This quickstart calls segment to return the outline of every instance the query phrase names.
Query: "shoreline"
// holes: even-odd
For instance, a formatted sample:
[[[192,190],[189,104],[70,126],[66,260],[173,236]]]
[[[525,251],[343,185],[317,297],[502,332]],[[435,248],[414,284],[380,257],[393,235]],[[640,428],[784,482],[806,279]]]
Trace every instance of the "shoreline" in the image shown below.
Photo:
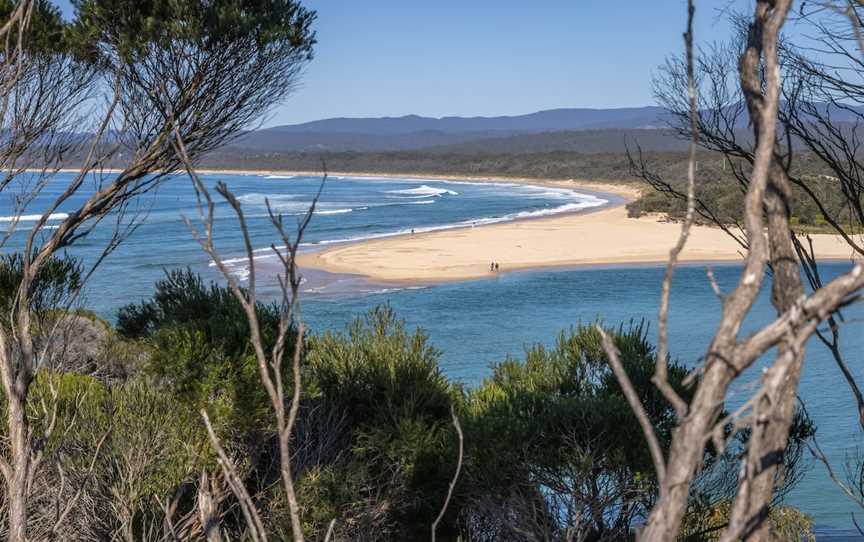
[[[420,180],[459,181],[483,183],[511,183],[515,184],[581,189],[611,194],[625,198],[637,198],[642,190],[634,182],[624,182],[618,183],[610,181],[579,179],[513,177],[496,175],[484,175],[480,176],[453,174],[443,174],[439,175],[429,174],[379,172],[327,171],[328,177],[347,177]],[[204,175],[217,175],[221,174],[234,175],[277,176],[300,176],[323,177],[323,171],[284,170],[272,169],[223,169],[199,168],[195,172]],[[60,168],[58,172],[69,173],[76,173],[81,170],[74,168]],[[102,171],[118,174],[121,170],[114,168],[107,168]],[[175,174],[187,174],[182,169]]]
[[[451,176],[451,179],[440,177],[425,177],[430,179],[500,182],[516,182],[598,192],[600,197],[616,196],[610,204],[547,217],[533,217],[501,223],[412,234],[404,234],[334,245],[300,254],[297,262],[300,268],[355,276],[382,285],[430,285],[495,277],[501,273],[526,271],[613,266],[661,265],[666,263],[680,232],[680,225],[657,215],[629,218],[624,206],[640,192],[635,186],[618,186],[589,181],[542,179],[471,178]],[[678,260],[683,264],[735,263],[741,261],[740,246],[719,228],[694,225],[686,247]],[[852,261],[852,251],[839,235],[817,234],[812,236],[821,261]],[[499,271],[490,271],[489,264],[494,261],[500,264]]]
[[[504,183],[565,188],[577,191],[588,191],[611,202],[603,205],[549,216],[527,217],[505,222],[354,241],[313,248],[298,254],[298,264],[302,269],[363,279],[376,284],[403,286],[436,284],[496,277],[500,273],[540,270],[588,268],[610,266],[662,265],[666,263],[680,232],[680,225],[657,215],[629,218],[624,205],[641,195],[639,184],[592,180],[459,175],[403,174],[383,172],[330,171],[328,177],[342,177]],[[694,225],[686,247],[678,260],[683,264],[735,263],[741,261],[740,247],[719,228]],[[813,234],[814,244],[821,261],[853,261],[853,252],[840,236],[832,234]],[[322,176],[322,171],[262,169],[218,169],[200,168],[198,172],[205,175]],[[489,271],[489,264],[494,261],[500,264],[499,272]]]

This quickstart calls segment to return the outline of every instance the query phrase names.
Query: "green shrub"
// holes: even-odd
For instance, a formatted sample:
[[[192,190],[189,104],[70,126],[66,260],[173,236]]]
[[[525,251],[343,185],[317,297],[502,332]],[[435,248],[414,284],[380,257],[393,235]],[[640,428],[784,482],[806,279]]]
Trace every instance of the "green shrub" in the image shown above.
[[[30,308],[37,320],[42,316],[54,310],[64,308],[66,304],[71,302],[82,286],[81,264],[78,260],[70,257],[55,257],[50,259],[40,268],[30,285],[28,296]],[[7,319],[17,295],[22,278],[24,259],[21,253],[0,254],[0,313],[3,325],[8,325]]]
[[[119,312],[117,329],[122,336],[132,339],[142,339],[150,348],[149,360],[144,371],[172,391],[194,413],[207,406],[217,425],[224,428],[233,427],[247,433],[266,429],[272,425],[272,409],[260,380],[259,369],[250,340],[249,324],[241,304],[227,287],[212,283],[206,286],[200,276],[188,269],[168,271],[165,278],[157,282],[152,299],[123,307]],[[280,309],[276,303],[265,304],[258,302],[256,311],[266,352],[272,347],[278,332]],[[297,335],[292,325],[287,334],[286,353],[292,354]],[[286,386],[291,363],[285,363]]]
[[[187,268],[167,271],[164,279],[157,281],[152,299],[122,307],[118,313],[117,330],[125,338],[138,338],[151,337],[162,329],[187,326],[203,333],[208,343],[229,355],[241,354],[249,351],[249,326],[244,310],[235,296],[227,287],[212,283],[205,285],[201,277]],[[278,304],[257,303],[257,316],[266,340],[274,340],[280,316]]]
[[[337,525],[342,539],[361,538],[375,532],[381,538],[414,539],[425,537],[429,526],[440,508],[455,466],[455,436],[451,425],[450,408],[460,394],[442,373],[438,365],[439,352],[428,344],[426,335],[419,330],[410,335],[389,307],[379,307],[350,324],[346,334],[328,333],[310,340],[307,387],[312,399],[324,408],[344,415],[348,446],[346,452],[335,464],[307,471],[300,484],[300,493],[315,501],[307,504],[311,510],[338,510]],[[318,522],[329,518],[313,511]]]
[[[34,477],[33,499],[30,505],[34,539],[48,539],[47,534],[38,530],[53,524],[59,503],[73,502],[74,495],[80,490],[81,494],[58,539],[82,540],[109,539],[122,533],[129,539],[149,540],[147,530],[153,526],[161,528],[165,513],[159,503],[189,493],[188,489],[204,465],[214,465],[200,420],[184,413],[173,394],[140,381],[118,384],[107,384],[92,377],[75,374],[39,371],[31,388],[28,404],[28,418],[39,449],[44,458]],[[190,510],[193,502],[188,497],[179,505],[181,510]]]
[[[559,336],[554,349],[538,345],[528,349],[524,362],[509,359],[493,367],[493,375],[468,397],[470,415],[466,420],[466,440],[469,460],[462,485],[463,526],[470,536],[481,536],[485,541],[512,536],[517,532],[529,532],[542,538],[560,536],[566,528],[576,529],[587,536],[628,537],[632,526],[655,496],[656,484],[653,465],[638,424],[610,368],[596,327],[581,325]],[[622,362],[637,391],[662,445],[668,445],[674,425],[674,412],[650,380],[654,370],[655,353],[641,324],[626,329],[608,330],[620,352]],[[681,383],[687,371],[672,361],[669,367],[669,380],[684,398],[689,396]]]

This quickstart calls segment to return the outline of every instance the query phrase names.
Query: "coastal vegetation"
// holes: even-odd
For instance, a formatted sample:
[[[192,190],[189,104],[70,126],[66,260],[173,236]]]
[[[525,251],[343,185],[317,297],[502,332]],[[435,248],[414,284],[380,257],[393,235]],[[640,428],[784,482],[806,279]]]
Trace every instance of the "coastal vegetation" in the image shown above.
[[[493,150],[462,149],[460,145],[440,151],[422,150],[378,152],[345,151],[341,152],[269,152],[232,148],[225,149],[203,158],[202,167],[217,169],[256,169],[292,171],[316,171],[323,162],[332,172],[359,172],[401,175],[501,177],[519,179],[545,179],[616,183],[639,190],[641,195],[627,206],[630,216],[636,217],[652,213],[662,214],[678,222],[686,215],[687,153],[673,151],[637,150],[644,142],[641,135],[618,133],[613,137],[620,137],[622,149],[629,145],[633,155],[629,160],[626,150],[619,152],[586,152],[582,150],[546,150],[502,152]],[[830,168],[811,152],[802,149],[794,155],[794,168],[814,193],[815,197],[801,187],[793,186],[790,203],[796,232],[828,233],[836,231],[824,218],[819,208],[820,203],[847,228],[855,228],[853,217],[842,193],[836,190],[836,180]],[[697,154],[697,197],[718,219],[727,224],[741,223],[743,211],[740,203],[745,187],[738,180],[728,158],[721,153],[705,150]],[[700,214],[697,223],[714,225],[714,219]],[[648,179],[663,179],[663,185],[652,184]],[[741,169],[740,160],[736,159],[736,168]]]
[[[335,519],[331,540],[424,539],[442,504],[457,460],[458,437],[450,423],[451,408],[458,414],[465,445],[462,476],[437,534],[443,539],[488,540],[557,539],[625,540],[656,499],[658,487],[647,449],[631,444],[639,426],[610,368],[598,329],[582,323],[560,333],[554,346],[531,345],[522,358],[510,358],[495,364],[489,377],[472,389],[446,378],[438,363],[440,355],[421,330],[409,330],[389,306],[381,306],[351,322],[343,332],[308,332],[303,363],[304,392],[295,429],[296,446],[291,456],[305,537],[320,540]],[[73,503],[56,537],[67,540],[166,540],[168,523],[182,539],[199,537],[202,529],[197,508],[203,486],[209,489],[223,535],[240,540],[247,529],[224,479],[197,412],[204,408],[261,514],[267,536],[282,539],[292,538],[284,494],[279,485],[278,435],[258,375],[241,306],[228,287],[205,283],[191,271],[168,272],[149,300],[122,308],[116,327],[104,321],[84,364],[62,365],[60,355],[51,369],[38,370],[27,411],[34,431],[42,432],[51,420],[61,429],[43,444],[44,466],[33,475],[35,498],[30,510],[32,539],[47,539],[58,508]],[[674,428],[674,412],[650,381],[657,355],[643,322],[608,329],[665,448]],[[739,453],[716,454],[706,447],[702,482],[695,487],[686,540],[709,540],[722,527],[740,461]],[[55,259],[41,288],[46,297],[75,288],[80,278],[75,260]],[[804,446],[817,429],[800,412],[781,496],[798,480]],[[796,535],[807,536],[813,526],[804,514],[778,504],[773,521],[778,532],[794,527]],[[258,311],[269,345],[277,332],[278,314],[273,305],[259,304]],[[68,352],[81,352],[94,337],[53,333]],[[5,259],[0,270],[9,287],[21,276],[20,259]],[[672,361],[669,380],[684,395],[687,369]],[[76,314],[51,309],[52,320],[75,331]]]
[[[864,254],[853,235],[864,226],[856,132],[837,128],[823,103],[837,107],[862,98],[860,85],[837,77],[832,64],[807,58],[783,41],[780,31],[792,8],[790,0],[757,0],[733,47],[694,54],[693,3],[689,2],[684,57],[669,61],[658,97],[678,121],[673,128],[690,150],[663,170],[633,147],[624,167],[605,175],[637,177],[672,200],[647,196],[630,207],[634,214],[662,208],[683,223],[662,281],[655,342],[644,325],[571,324],[552,346],[529,346],[523,358],[502,359],[483,382],[471,389],[448,378],[439,367],[439,353],[421,330],[411,330],[385,305],[357,318],[343,332],[308,330],[302,318],[297,254],[321,192],[292,223],[266,203],[280,293],[263,300],[257,287],[256,255],[242,203],[227,184],[205,185],[196,170],[228,142],[246,132],[290,93],[313,53],[315,14],[293,0],[154,2],[78,0],[72,22],[45,0],[0,1],[2,108],[0,192],[16,202],[3,245],[26,223],[22,246],[0,259],[0,472],[0,529],[7,540],[208,540],[389,540],[734,541],[813,540],[813,521],[803,512],[783,505],[783,498],[800,477],[805,447],[826,466],[832,479],[858,503],[864,478],[839,481],[813,439],[816,431],[796,393],[811,337],[828,347],[864,418],[864,398],[839,347],[844,311],[864,290],[864,271],[859,264],[829,282],[819,273],[818,256],[799,229],[830,227],[857,253]],[[195,189],[197,217],[183,219],[221,279],[210,285],[189,269],[168,271],[151,299],[124,306],[114,324],[100,320],[80,302],[87,280],[148,215],[138,198],[176,177],[179,170]],[[669,350],[669,303],[675,268],[698,216],[739,240],[744,256],[738,284],[722,298],[722,314],[703,358],[678,361]],[[353,170],[379,159],[404,172],[453,167],[465,173],[568,178],[579,163],[603,169],[605,156],[556,152],[518,154],[350,154],[329,156],[330,166]],[[843,31],[812,14],[824,42],[859,75],[860,5],[831,13]],[[241,236],[248,276],[234,274],[220,252],[218,230],[227,223],[216,208],[228,210]],[[740,332],[763,288],[769,288],[776,318],[747,334]],[[98,259],[84,263],[71,257],[76,245],[103,242]],[[746,398],[734,410],[726,407],[730,389],[746,383]],[[76,163],[72,177],[58,177],[60,167]],[[44,203],[35,217],[24,213],[35,200]]]

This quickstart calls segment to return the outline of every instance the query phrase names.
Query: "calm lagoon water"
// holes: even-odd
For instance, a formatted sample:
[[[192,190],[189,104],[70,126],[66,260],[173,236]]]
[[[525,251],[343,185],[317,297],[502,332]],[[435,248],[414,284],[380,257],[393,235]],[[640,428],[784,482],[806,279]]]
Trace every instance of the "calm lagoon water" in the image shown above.
[[[536,342],[551,344],[563,328],[600,319],[611,325],[647,319],[653,332],[663,270],[660,266],[619,266],[550,271],[504,273],[489,279],[416,288],[388,288],[360,283],[344,289],[329,281],[307,284],[303,316],[314,331],[342,329],[351,319],[377,305],[387,303],[411,326],[424,327],[432,343],[442,351],[441,367],[452,378],[473,386],[489,373],[489,364],[522,355],[526,346]],[[324,191],[319,215],[315,217],[307,239],[312,244],[325,244],[341,240],[367,238],[415,230],[438,229],[538,216],[596,206],[608,196],[504,183],[496,185],[407,179],[401,180],[331,178]],[[215,272],[190,237],[179,215],[195,217],[193,194],[186,179],[168,182],[147,204],[149,211],[140,229],[107,260],[88,288],[87,303],[101,314],[112,319],[119,305],[148,296],[164,268],[187,266],[215,279]],[[855,458],[862,443],[852,396],[826,350],[814,340],[810,343],[800,393],[818,427],[818,442],[842,473],[847,460]],[[720,317],[720,305],[706,278],[704,265],[687,265],[676,271],[671,304],[670,333],[672,354],[688,366],[698,362]],[[249,216],[254,246],[264,248],[274,240],[263,205],[265,194],[283,214],[301,213],[319,184],[316,178],[270,178],[259,176],[221,176],[240,197]],[[812,515],[820,528],[820,540],[840,540],[852,525],[851,514],[864,514],[829,481],[823,466],[807,458],[808,472],[787,501]],[[864,381],[862,307],[848,309],[842,339],[844,353],[858,378]],[[228,209],[221,205],[217,210],[217,241],[225,258],[237,257],[243,248]],[[767,288],[752,312],[744,332],[773,319]],[[734,264],[713,267],[720,286],[729,291],[741,270]],[[91,259],[105,240],[100,230],[74,250],[76,255]],[[825,264],[826,279],[846,271],[850,264]],[[745,384],[732,391],[728,402],[733,406],[747,396]],[[11,201],[0,201],[0,221],[11,213]],[[34,215],[44,208],[45,200],[36,200],[26,212]],[[4,251],[14,250],[23,237],[16,233]],[[235,270],[242,277],[246,269],[238,263]],[[258,257],[270,258],[263,250]],[[213,184],[218,177],[206,177]]]
[[[441,363],[446,374],[471,386],[489,374],[489,365],[511,356],[519,357],[531,343],[553,344],[560,330],[601,319],[612,326],[647,319],[653,332],[663,270],[660,266],[616,267],[557,271],[506,273],[492,279],[436,286],[418,290],[406,290],[331,299],[306,299],[304,306],[305,319],[313,329],[339,329],[355,315],[386,302],[410,325],[425,328],[432,343],[442,351]],[[815,340],[810,343],[799,394],[818,427],[817,436],[819,444],[842,474],[848,459],[854,459],[862,442],[854,400],[827,350]],[[683,364],[692,365],[699,362],[719,320],[721,307],[707,279],[704,266],[687,265],[676,272],[671,301],[670,328],[671,353]],[[787,500],[812,515],[820,528],[820,540],[842,540],[828,535],[852,534],[851,514],[864,515],[828,478],[823,465],[806,456],[806,475]],[[864,367],[859,360],[864,349],[863,308],[848,309],[842,339],[844,354],[860,382],[864,377]],[[755,307],[743,333],[771,320],[774,314],[766,288]],[[737,265],[714,266],[715,277],[726,292],[732,288],[741,270]],[[730,409],[747,398],[747,385],[741,385],[729,395]],[[848,270],[849,264],[825,264],[825,279]],[[744,379],[752,381],[757,372],[753,371]]]

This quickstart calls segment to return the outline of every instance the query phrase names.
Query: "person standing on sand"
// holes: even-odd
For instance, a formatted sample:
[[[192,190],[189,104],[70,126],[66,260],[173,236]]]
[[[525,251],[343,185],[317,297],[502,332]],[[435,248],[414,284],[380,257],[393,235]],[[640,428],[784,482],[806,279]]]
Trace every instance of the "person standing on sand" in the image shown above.
[[[490,265],[490,271],[494,271],[494,266],[495,266],[494,262],[491,262]]]
[[[499,270],[499,263],[496,262],[494,265],[495,269],[495,272],[498,272]]]

